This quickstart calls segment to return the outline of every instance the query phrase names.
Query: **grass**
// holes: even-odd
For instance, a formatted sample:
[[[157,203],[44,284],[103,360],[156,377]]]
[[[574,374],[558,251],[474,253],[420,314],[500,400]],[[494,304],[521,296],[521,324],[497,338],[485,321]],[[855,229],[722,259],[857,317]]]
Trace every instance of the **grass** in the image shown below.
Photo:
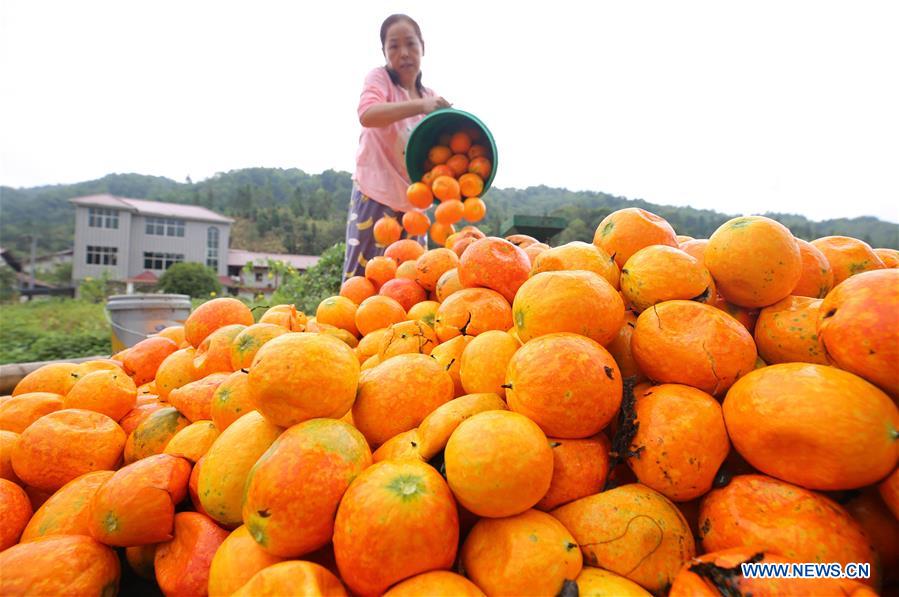
[[[110,329],[104,314],[105,304],[65,298],[47,298],[24,303],[0,304],[0,364],[52,360],[111,354]]]

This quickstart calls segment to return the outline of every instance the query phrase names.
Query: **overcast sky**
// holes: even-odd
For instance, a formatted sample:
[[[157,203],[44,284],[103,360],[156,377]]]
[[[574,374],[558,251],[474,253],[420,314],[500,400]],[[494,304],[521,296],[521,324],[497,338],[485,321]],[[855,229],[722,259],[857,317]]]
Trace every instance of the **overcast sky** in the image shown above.
[[[451,2],[149,1],[79,1],[0,0],[0,184],[18,187],[92,180],[113,172],[132,172],[199,181],[219,172],[247,167],[297,167],[313,174],[329,168],[352,171],[359,127],[355,111],[364,74],[383,62],[378,36],[381,20],[392,12],[406,12],[418,20],[425,36],[424,83],[485,122],[497,138],[500,160],[495,186],[522,188],[538,184],[604,192],[661,203],[714,209],[728,213],[793,212],[817,219],[874,215],[899,223],[899,3],[886,1],[628,2],[546,2],[535,4],[456,0]]]

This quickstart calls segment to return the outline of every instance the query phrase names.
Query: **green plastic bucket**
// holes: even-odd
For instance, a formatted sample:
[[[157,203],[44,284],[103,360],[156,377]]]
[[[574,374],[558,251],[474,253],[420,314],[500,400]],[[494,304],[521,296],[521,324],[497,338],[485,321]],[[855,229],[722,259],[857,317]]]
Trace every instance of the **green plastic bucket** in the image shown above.
[[[472,114],[457,109],[449,108],[435,111],[423,118],[411,133],[406,145],[405,154],[406,167],[412,182],[419,181],[425,172],[424,165],[431,148],[438,144],[439,137],[445,133],[451,133],[466,128],[474,128],[480,131],[482,138],[479,143],[487,147],[492,165],[491,172],[484,184],[482,195],[490,188],[498,166],[498,155],[496,143],[490,131],[482,121]]]

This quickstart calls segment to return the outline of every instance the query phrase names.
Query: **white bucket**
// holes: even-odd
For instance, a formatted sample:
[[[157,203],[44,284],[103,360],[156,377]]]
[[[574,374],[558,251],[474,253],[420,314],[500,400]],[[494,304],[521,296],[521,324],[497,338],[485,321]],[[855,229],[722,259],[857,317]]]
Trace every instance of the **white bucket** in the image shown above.
[[[113,354],[130,347],[169,326],[182,325],[190,314],[192,307],[190,296],[181,294],[131,294],[109,296],[106,306],[112,334],[111,338]]]

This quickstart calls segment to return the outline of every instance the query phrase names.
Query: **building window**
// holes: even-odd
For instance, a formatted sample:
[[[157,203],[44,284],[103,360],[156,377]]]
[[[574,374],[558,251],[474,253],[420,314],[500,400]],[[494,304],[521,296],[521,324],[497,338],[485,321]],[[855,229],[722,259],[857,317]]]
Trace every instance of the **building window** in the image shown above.
[[[185,221],[171,218],[148,217],[146,220],[145,232],[149,235],[167,236],[174,237],[185,237]]]
[[[87,248],[86,259],[86,263],[92,265],[106,265],[117,266],[117,247],[95,246],[88,245]]]
[[[216,227],[209,227],[207,230],[207,244],[206,265],[211,268],[217,271],[218,269],[219,241],[219,229]]]
[[[119,221],[118,210],[102,208],[89,207],[89,227],[117,229]]]
[[[144,268],[148,270],[165,270],[175,263],[179,263],[184,261],[184,254],[178,254],[155,252],[144,252]]]
[[[263,273],[261,272],[256,272],[255,275],[255,280],[258,284],[259,283],[263,281]]]

